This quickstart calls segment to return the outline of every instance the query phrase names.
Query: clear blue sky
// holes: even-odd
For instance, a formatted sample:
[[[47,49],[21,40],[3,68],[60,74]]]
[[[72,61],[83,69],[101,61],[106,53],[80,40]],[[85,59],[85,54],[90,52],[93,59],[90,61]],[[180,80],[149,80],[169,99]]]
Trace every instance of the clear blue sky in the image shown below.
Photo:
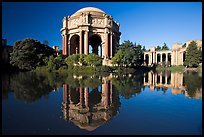
[[[202,39],[202,2],[2,2],[2,38],[6,38],[9,45],[13,45],[16,40],[20,40],[26,38],[33,38],[43,42],[43,40],[48,40],[50,46],[59,45],[60,49],[62,45],[62,41],[60,29],[62,28],[62,20],[64,16],[71,15],[81,8],[88,7],[95,7],[100,9],[112,16],[114,20],[120,23],[120,30],[122,34],[121,36],[120,43],[121,43],[125,40],[129,40],[140,44],[144,46],[148,49],[153,46],[157,46],[158,45],[163,46],[164,41],[171,50],[173,43],[184,43],[188,40],[193,40]]]

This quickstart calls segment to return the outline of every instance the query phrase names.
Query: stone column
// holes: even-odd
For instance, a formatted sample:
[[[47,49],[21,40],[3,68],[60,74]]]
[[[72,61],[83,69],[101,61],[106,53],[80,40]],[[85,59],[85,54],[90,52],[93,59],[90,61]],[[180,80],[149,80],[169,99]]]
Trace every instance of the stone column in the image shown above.
[[[167,86],[167,74],[165,74],[165,83]]]
[[[88,87],[86,87],[85,90],[84,99],[85,97],[85,106],[88,107],[88,93],[89,95],[88,91]]]
[[[82,41],[83,43],[82,38],[83,40],[82,35],[82,30],[80,30],[80,40],[78,41],[80,41],[79,54],[82,54]]]
[[[181,65],[183,65],[183,52],[181,52]]]
[[[171,65],[174,65],[174,51],[172,51],[171,60]]]
[[[155,57],[154,52],[152,52],[153,60],[152,64],[153,63],[155,63]]]
[[[152,64],[151,63],[151,59],[152,61],[151,56],[149,53],[149,61],[148,65]]]
[[[87,56],[89,51],[88,40],[88,31],[85,31],[85,40],[84,38],[85,45],[85,49],[84,47],[85,51],[86,52],[84,52]]]
[[[64,46],[65,44],[64,50],[65,48],[65,52],[64,52],[66,56],[68,55],[67,52],[67,35],[65,33],[65,42]]]
[[[112,91],[113,93],[112,88],[112,82],[110,82],[110,103],[112,106],[113,100],[113,94]]]
[[[162,84],[162,71],[160,74],[160,84]]]
[[[166,64],[168,60],[168,53],[166,53]]]
[[[112,58],[112,45],[113,47],[112,42],[112,34],[111,32],[110,39],[110,58]]]
[[[155,53],[155,62],[157,65],[157,53]]]
[[[162,63],[162,52],[160,55],[160,63]]]
[[[108,36],[108,32],[106,32],[105,35],[105,51],[104,49],[105,58],[109,57],[108,56],[108,43],[109,41]]]
[[[65,52],[64,46],[65,48],[64,41],[64,35],[62,35],[62,54],[65,55],[64,51]]]
[[[176,65],[178,65],[178,53],[176,49]]]
[[[80,90],[80,106],[82,106],[83,100],[83,91],[81,86],[79,92]]]
[[[67,84],[63,84],[63,102],[65,102],[66,104],[67,100]]]

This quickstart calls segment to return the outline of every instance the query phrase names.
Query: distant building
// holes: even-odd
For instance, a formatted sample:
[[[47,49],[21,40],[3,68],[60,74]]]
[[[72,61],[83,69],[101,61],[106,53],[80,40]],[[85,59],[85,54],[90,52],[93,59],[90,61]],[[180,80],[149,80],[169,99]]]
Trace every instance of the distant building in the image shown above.
[[[200,50],[202,50],[202,40],[189,40],[191,41],[187,41],[184,45],[181,43],[177,43],[172,45],[172,50],[164,50],[156,51],[156,48],[154,47],[150,48],[150,51],[148,51],[144,52],[144,58],[145,64],[147,64],[149,66],[153,64],[162,64],[164,62],[170,62],[169,65],[174,65],[178,66],[179,65],[183,65],[186,55],[186,50],[189,45],[192,41],[195,41],[197,44],[197,48]]]

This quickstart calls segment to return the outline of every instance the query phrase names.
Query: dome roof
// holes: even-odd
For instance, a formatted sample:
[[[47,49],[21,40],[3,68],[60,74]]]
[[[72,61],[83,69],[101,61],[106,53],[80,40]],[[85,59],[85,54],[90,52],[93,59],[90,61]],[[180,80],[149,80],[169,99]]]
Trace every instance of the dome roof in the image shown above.
[[[75,14],[77,13],[84,12],[92,12],[90,11],[95,12],[100,12],[105,13],[105,12],[97,8],[93,7],[85,7],[87,8],[83,8],[77,11]]]

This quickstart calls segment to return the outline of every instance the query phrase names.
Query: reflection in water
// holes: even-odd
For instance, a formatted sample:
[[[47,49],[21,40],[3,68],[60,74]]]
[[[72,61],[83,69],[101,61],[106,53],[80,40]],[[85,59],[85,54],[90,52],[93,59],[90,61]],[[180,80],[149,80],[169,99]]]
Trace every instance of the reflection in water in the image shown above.
[[[171,73],[168,71],[161,72],[155,73],[151,71],[147,73],[144,73],[144,86],[149,86],[150,88],[150,90],[158,89],[161,87],[164,92],[169,88],[171,88],[172,95],[173,94],[175,95],[179,94],[183,94],[187,97],[192,97],[198,99],[202,99],[202,77],[199,76],[198,73],[178,73],[180,72]]]
[[[3,99],[8,99],[8,92],[10,91],[14,93],[16,99],[20,100],[26,103],[31,103],[40,99],[43,97],[47,98],[50,92],[58,89],[62,86],[63,94],[62,109],[64,120],[71,121],[81,129],[92,131],[104,124],[112,120],[112,118],[118,114],[121,104],[120,96],[124,97],[125,99],[129,99],[136,95],[142,94],[143,88],[149,86],[150,90],[161,90],[165,93],[169,87],[171,89],[171,93],[175,95],[182,94],[188,97],[199,99],[202,99],[202,74],[201,76],[197,73],[172,73],[168,71],[155,73],[151,72],[145,73],[140,72],[133,75],[117,75],[111,74],[107,76],[93,75],[95,76],[77,76],[72,74],[60,76],[60,75],[54,73],[46,74],[38,74],[29,72],[25,72],[12,75],[8,77],[4,76],[2,80],[2,95]],[[61,108],[57,108],[57,111]],[[7,127],[3,127],[4,129]]]
[[[102,80],[102,85],[97,85],[99,86],[93,89],[89,87],[74,87],[73,89],[72,85],[67,84],[63,84],[63,95],[62,110],[64,115],[64,119],[66,120],[70,120],[71,121],[81,129],[85,129],[89,131],[92,131],[103,124],[111,120],[113,116],[117,115],[119,112],[120,103],[119,96],[117,92],[113,92],[112,88],[112,84],[111,80],[107,77],[103,77]]]

